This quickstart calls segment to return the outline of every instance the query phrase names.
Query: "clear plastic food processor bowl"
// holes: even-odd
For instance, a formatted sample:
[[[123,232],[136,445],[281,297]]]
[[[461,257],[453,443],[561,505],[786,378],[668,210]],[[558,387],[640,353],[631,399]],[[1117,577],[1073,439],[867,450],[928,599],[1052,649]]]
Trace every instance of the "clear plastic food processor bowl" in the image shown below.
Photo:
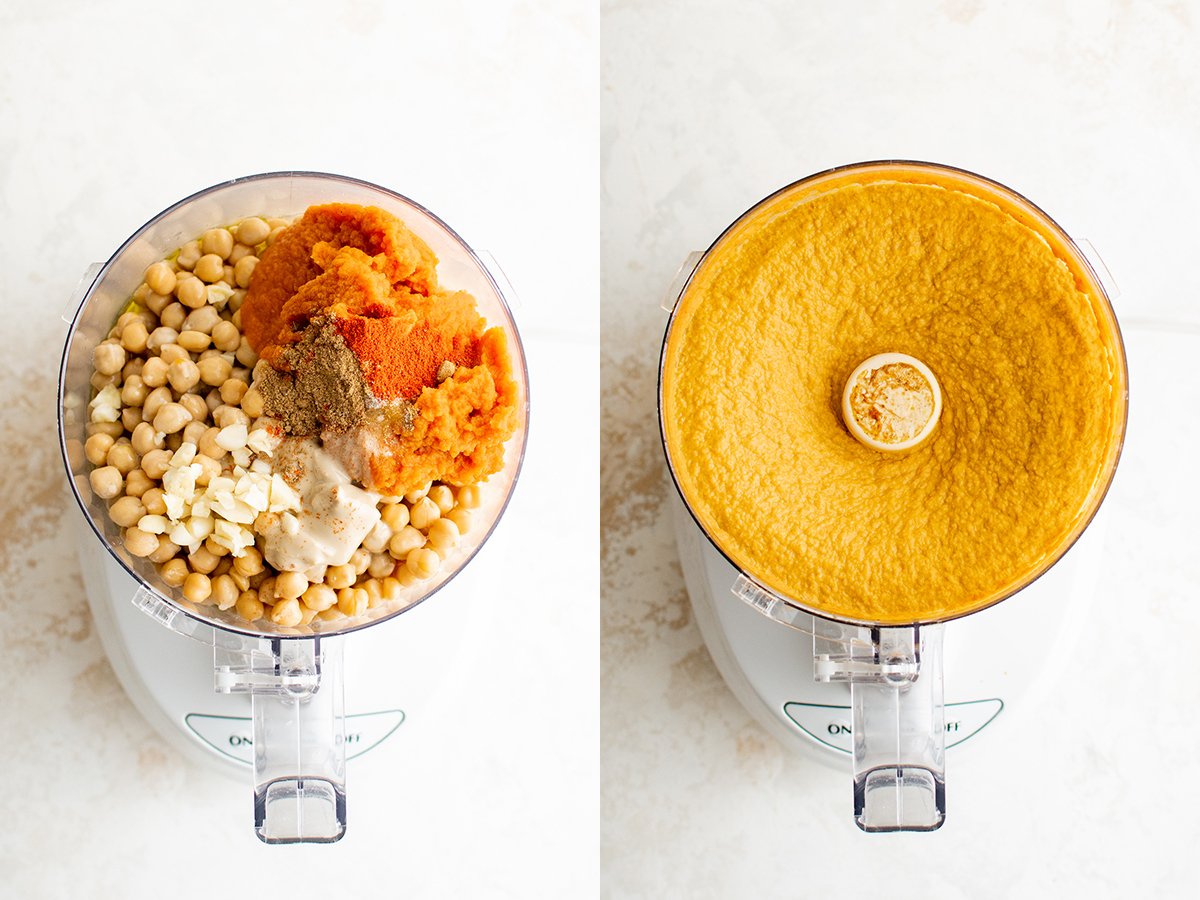
[[[432,595],[466,565],[490,535],[508,503],[522,463],[528,420],[527,372],[521,341],[501,287],[508,282],[488,254],[474,251],[450,227],[420,205],[387,189],[354,179],[321,173],[283,172],[236,179],[201,191],[157,215],[127,240],[105,264],[93,266],[83,278],[66,341],[59,379],[59,433],[71,488],[90,527],[115,560],[140,583],[133,602],[170,629],[213,645],[215,690],[222,693],[249,693],[252,705],[256,833],[267,843],[332,842],[341,838],[346,828],[342,661],[342,636],[399,615]],[[437,253],[439,283],[472,294],[489,325],[504,329],[520,394],[519,428],[506,446],[505,467],[482,486],[478,523],[436,576],[405,589],[398,601],[371,609],[362,617],[295,628],[279,627],[264,619],[252,624],[214,606],[192,604],[162,582],[152,564],[125,552],[119,529],[108,518],[105,502],[92,494],[83,446],[87,436],[87,407],[91,397],[92,353],[124,310],[148,266],[208,229],[250,216],[295,217],[310,205],[330,202],[377,206],[396,215]]]
[[[1124,348],[1107,287],[1085,254],[1057,223],[1025,198],[1001,184],[963,170],[931,163],[886,160],[843,166],[797,181],[758,203],[727,228],[707,251],[692,253],[681,267],[662,304],[671,313],[664,337],[659,377],[659,414],[661,438],[675,488],[699,529],[740,574],[732,592],[767,617],[812,636],[815,681],[849,683],[851,690],[855,822],[867,832],[936,830],[945,819],[945,723],[943,705],[942,652],[945,619],[896,624],[836,618],[795,598],[774,591],[737,563],[699,519],[682,488],[671,459],[663,411],[663,373],[676,314],[694,275],[718,246],[738,239],[745,224],[768,206],[797,203],[845,185],[869,179],[943,184],[992,202],[1044,237],[1077,278],[1100,303],[1097,312],[1114,343],[1115,438],[1092,491],[1068,538],[1017,584],[962,614],[974,613],[1002,601],[1036,580],[1066,553],[1094,517],[1110,485],[1120,455],[1127,415],[1128,383]]]

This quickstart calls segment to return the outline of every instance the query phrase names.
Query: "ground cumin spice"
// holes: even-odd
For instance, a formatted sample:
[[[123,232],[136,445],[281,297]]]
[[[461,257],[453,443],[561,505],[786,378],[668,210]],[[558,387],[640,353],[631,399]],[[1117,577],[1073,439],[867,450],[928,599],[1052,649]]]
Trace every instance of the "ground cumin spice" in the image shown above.
[[[345,432],[361,423],[368,409],[369,399],[357,359],[337,332],[332,320],[325,317],[313,319],[298,342],[289,345],[282,355],[288,370],[281,371],[268,366],[261,367],[254,381],[262,395],[266,414],[279,420],[289,435],[311,435],[325,428]]]

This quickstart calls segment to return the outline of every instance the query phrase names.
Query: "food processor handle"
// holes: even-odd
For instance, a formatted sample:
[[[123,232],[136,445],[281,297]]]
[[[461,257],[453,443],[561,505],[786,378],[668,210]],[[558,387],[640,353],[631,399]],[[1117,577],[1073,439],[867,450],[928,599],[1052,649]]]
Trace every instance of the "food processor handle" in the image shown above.
[[[340,637],[297,640],[270,640],[274,663],[274,685],[266,689],[251,689],[254,757],[254,804],[256,833],[265,843],[335,842],[343,836],[346,827],[343,647]]]
[[[931,831],[941,827],[945,817],[943,667],[943,625],[878,629],[872,634],[879,668],[877,678],[851,680],[854,795],[854,814],[857,825],[866,832]]]

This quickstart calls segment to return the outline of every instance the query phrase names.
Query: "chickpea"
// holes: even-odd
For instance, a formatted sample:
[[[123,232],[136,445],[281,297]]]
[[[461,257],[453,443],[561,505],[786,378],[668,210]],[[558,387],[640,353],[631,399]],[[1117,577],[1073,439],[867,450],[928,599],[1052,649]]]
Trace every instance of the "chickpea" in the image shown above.
[[[414,550],[408,554],[406,561],[406,567],[416,577],[422,579],[427,578],[436,573],[441,563],[441,559],[435,551],[423,548]]]
[[[315,610],[312,610],[302,604],[299,605],[301,616],[300,626],[308,626],[318,614]]]
[[[199,378],[204,384],[216,387],[223,385],[229,378],[233,366],[222,357],[216,356],[200,360],[199,366]]]
[[[388,546],[389,553],[396,559],[403,559],[413,551],[423,546],[426,540],[424,535],[414,527],[409,525],[397,532],[391,539]]]
[[[275,624],[284,627],[292,627],[301,624],[303,618],[298,600],[294,599],[282,599],[274,605],[268,618]]]
[[[194,240],[186,243],[181,248],[175,260],[179,267],[186,270],[191,270],[202,255],[201,244],[199,240]]]
[[[181,304],[190,309],[198,309],[207,304],[207,287],[202,280],[194,276],[191,276],[180,280],[177,284],[175,294]]]
[[[269,234],[266,240],[267,245],[269,246],[273,244],[287,227],[286,225],[280,225],[273,228]]]
[[[141,468],[136,468],[129,473],[126,477],[125,492],[127,496],[141,498],[152,487],[153,483]]]
[[[194,274],[204,282],[213,283],[220,281],[224,273],[224,261],[222,257],[214,253],[209,253],[200,257],[193,269]]]
[[[230,320],[236,327],[241,328],[240,313],[247,291],[239,288],[234,290],[227,302],[226,307],[233,315]]]
[[[177,343],[164,345],[160,350],[160,356],[169,366],[175,362],[187,360],[191,359],[189,352],[183,347]]]
[[[420,530],[425,530],[440,517],[441,513],[436,503],[426,495],[410,506],[410,519],[412,526]]]
[[[127,551],[132,555],[139,557],[146,557],[158,549],[158,536],[146,532],[136,527],[128,527],[123,534],[123,543]]]
[[[240,405],[244,396],[248,389],[246,382],[236,378],[230,378],[220,386],[219,393],[220,398],[225,405]]]
[[[114,438],[106,434],[99,433],[89,436],[84,445],[85,456],[90,463],[95,466],[100,466],[105,464],[108,452],[114,444]]]
[[[176,278],[175,272],[166,261],[159,261],[148,267],[144,275],[145,281],[151,290],[158,294],[170,294],[174,289]]]
[[[458,488],[457,495],[457,505],[465,509],[472,509],[477,508],[480,504],[480,497],[478,485],[465,485]]]
[[[219,557],[209,551],[205,546],[202,545],[188,554],[188,562],[193,571],[206,575],[212,572],[217,566],[219,562]]]
[[[179,403],[165,403],[154,416],[153,424],[156,431],[165,434],[173,434],[180,431],[188,422],[192,420],[192,416],[188,409]]]
[[[221,428],[225,428],[231,425],[240,424],[249,426],[251,422],[250,417],[241,409],[226,405],[222,405],[213,411],[212,415],[215,423]]]
[[[252,623],[263,617],[264,607],[258,598],[257,592],[252,590],[245,590],[238,597],[236,603],[236,610],[239,616],[247,622]]]
[[[300,572],[282,572],[276,577],[275,591],[278,596],[288,600],[298,598],[303,595],[309,585],[308,579]]]
[[[193,572],[186,577],[182,587],[183,596],[192,603],[203,604],[208,601],[212,593],[212,584],[207,575],[199,572]]]
[[[115,466],[107,465],[92,470],[89,476],[89,482],[93,492],[101,499],[112,499],[120,494],[123,486],[123,479],[122,474]]]
[[[142,456],[141,463],[142,469],[148,477],[155,481],[159,481],[168,469],[172,455],[170,450],[163,448],[150,451]]]
[[[198,353],[208,348],[211,339],[209,335],[199,331],[182,331],[178,339],[178,344],[190,353]]]
[[[160,353],[163,347],[174,343],[178,337],[178,333],[175,329],[165,326],[161,326],[152,331],[147,342],[147,350],[151,353],[156,354]]]
[[[157,356],[146,360],[141,373],[142,382],[151,389],[166,385],[169,365]]]
[[[374,578],[383,578],[391,575],[395,568],[396,562],[388,553],[377,553],[372,555],[371,562],[367,571]]]
[[[262,603],[269,605],[273,604],[279,599],[275,593],[275,584],[276,578],[270,575],[260,582],[258,589],[259,598]]]
[[[148,558],[153,562],[157,564],[162,564],[174,558],[179,551],[179,546],[175,544],[164,534],[157,536],[158,540],[158,547]]]
[[[339,609],[335,606],[316,614],[316,618],[326,622],[333,621],[343,618],[343,615]]]
[[[357,573],[352,565],[331,566],[327,569],[325,577],[325,584],[332,588],[337,589],[349,588],[353,584],[357,577]]]
[[[226,285],[231,287],[235,286],[234,266],[226,262],[223,267],[223,273],[220,281]]]
[[[227,451],[216,443],[216,438],[220,431],[218,427],[208,427],[200,438],[197,445],[200,453],[215,460],[221,460],[226,455]]]
[[[106,458],[107,465],[115,468],[124,476],[139,466],[140,460],[130,443],[125,441],[117,441],[110,449]]]
[[[201,248],[204,254],[213,254],[222,259],[227,258],[233,249],[234,237],[228,229],[222,228],[213,228],[204,232],[201,239]]]
[[[139,298],[146,306],[148,310],[157,316],[174,300],[174,294],[162,295],[149,291],[143,298]]]
[[[439,512],[443,515],[455,506],[455,499],[452,490],[446,485],[439,484],[431,487],[427,496],[431,500],[437,505]]]
[[[240,344],[241,336],[239,328],[230,321],[222,320],[213,326],[211,333],[214,347],[224,352],[233,352],[237,350]]]
[[[231,570],[232,566],[232,559],[228,548],[216,542],[211,535],[203,542],[203,547],[220,559],[217,567],[214,571],[218,574],[225,574]]]
[[[120,372],[126,361],[126,353],[123,347],[118,343],[110,343],[106,341],[98,345],[93,352],[93,364],[95,371],[103,375],[115,375]]]
[[[404,494],[404,500],[411,505],[426,497],[433,484],[429,482],[422,487]]]
[[[271,226],[263,219],[259,217],[249,217],[241,220],[237,225],[236,236],[239,242],[250,247],[256,246],[266,239],[271,230]]]
[[[145,360],[140,357],[133,357],[124,366],[120,374],[120,378],[122,383],[135,376],[140,377]]]
[[[141,407],[149,391],[146,386],[144,381],[138,374],[127,378],[121,390],[121,402],[127,406],[134,407]]]
[[[428,531],[428,542],[438,552],[449,551],[458,545],[460,536],[457,526],[450,520],[442,518],[431,524]]]
[[[184,442],[198,445],[200,439],[208,428],[205,422],[193,420],[185,426],[182,433]]]
[[[409,570],[406,565],[399,565],[394,573],[394,577],[403,589],[417,584],[420,579]]]
[[[337,596],[333,588],[325,584],[311,584],[303,593],[301,599],[304,605],[314,611],[319,612],[334,606],[337,600]]]
[[[234,559],[230,556],[230,569],[229,574],[240,591],[247,591],[250,587],[250,579],[233,567]]]
[[[360,588],[368,594],[368,608],[376,608],[383,600],[380,581],[376,578],[370,578],[361,584]]]
[[[398,600],[402,591],[402,584],[394,577],[387,577],[382,579],[381,584],[381,588],[383,599],[388,602],[392,602]]]
[[[225,610],[235,606],[239,596],[239,591],[231,576],[223,574],[212,580],[212,598],[220,610]]]
[[[166,509],[163,489],[152,487],[140,495],[141,500],[146,509],[148,514],[155,515],[165,515]],[[145,475],[143,468],[143,475],[148,479],[150,478]]]
[[[173,395],[169,387],[164,385],[153,389],[147,396],[142,407],[144,421],[151,422],[164,405],[172,401]]]
[[[124,430],[130,432],[142,421],[142,413],[140,407],[123,407],[121,411],[120,420]]]
[[[445,518],[454,523],[461,535],[467,534],[470,529],[472,520],[472,515],[469,510],[456,507],[446,514]]]
[[[250,283],[251,277],[259,261],[256,256],[245,256],[237,261],[233,271],[234,281],[239,288],[247,288]]]
[[[253,255],[254,251],[253,247],[251,247],[239,242],[234,247],[227,258],[227,262],[234,265],[241,259],[249,255]]]
[[[172,329],[177,332],[182,330],[183,324],[185,320],[187,312],[186,307],[177,301],[167,306],[159,316],[161,325]]]
[[[160,577],[169,586],[175,588],[182,586],[190,573],[184,560],[178,558],[174,558],[162,564],[159,570]]]
[[[234,564],[235,569],[248,577],[256,575],[264,571],[263,563],[261,553],[254,547],[247,547],[242,556],[235,559]]]
[[[204,394],[204,400],[210,414],[223,404],[220,394],[219,389],[214,388]]]
[[[169,364],[168,381],[175,392],[181,394],[187,392],[200,381],[200,371],[198,365],[188,358],[173,361]],[[181,337],[185,336],[189,332],[185,332]]]
[[[246,414],[252,418],[257,418],[263,415],[264,403],[261,393],[255,387],[250,387],[243,395],[241,402],[241,408]]]
[[[369,596],[366,591],[360,588],[347,587],[338,591],[338,598],[337,607],[345,616],[352,617],[364,614],[368,608]]]
[[[123,349],[131,353],[140,353],[146,350],[149,333],[146,324],[140,319],[136,319],[123,328],[121,334],[121,344]]]
[[[385,524],[390,528],[392,532],[397,532],[403,529],[410,522],[409,509],[405,504],[402,503],[386,504],[381,511],[382,519]]]
[[[371,559],[371,554],[360,546],[352,555],[349,565],[353,566],[356,576],[361,576],[368,569]]]
[[[197,331],[211,335],[216,325],[222,321],[219,311],[212,306],[206,305],[189,313],[183,323],[182,331]]]
[[[133,527],[146,513],[145,508],[137,497],[123,496],[115,500],[108,510],[110,519],[117,525],[123,528]]]
[[[202,421],[207,417],[208,411],[207,406],[203,398],[195,394],[189,393],[180,397],[178,402],[184,407],[195,420]]]
[[[251,367],[258,361],[258,355],[251,347],[247,338],[243,336],[239,342],[239,346],[236,352],[236,358],[239,363],[247,367]]]
[[[122,423],[118,422],[101,422],[97,423],[88,423],[86,430],[88,436],[100,433],[105,434],[115,439],[119,437],[123,434],[124,430]]]

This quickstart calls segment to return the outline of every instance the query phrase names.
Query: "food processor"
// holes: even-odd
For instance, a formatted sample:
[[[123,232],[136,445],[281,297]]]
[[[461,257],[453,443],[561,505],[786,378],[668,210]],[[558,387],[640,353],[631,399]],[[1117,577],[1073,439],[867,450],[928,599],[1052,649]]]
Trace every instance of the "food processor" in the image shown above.
[[[975,741],[1014,704],[1033,703],[1045,681],[1045,660],[1016,662],[1010,648],[1026,643],[1032,608],[1048,647],[1069,639],[1069,623],[1094,591],[1104,517],[1089,529],[1111,482],[1122,447],[1127,407],[1127,374],[1121,333],[1110,303],[1116,289],[1093,250],[1090,256],[1041,210],[1009,188],[970,172],[930,163],[885,160],[839,167],[792,183],[754,206],[728,227],[706,251],[688,255],[661,303],[668,313],[659,372],[659,429],[672,481],[672,519],[690,601],[705,643],[725,681],[745,708],[786,746],[832,765],[852,765],[854,822],[865,832],[934,831],[945,822],[945,750]],[[866,176],[918,181],[931,176],[996,205],[1041,235],[1098,302],[1096,311],[1115,344],[1114,379],[1115,438],[1084,509],[1068,537],[1020,581],[982,608],[953,616],[897,624],[840,618],[775,591],[732,560],[690,507],[671,459],[664,414],[664,374],[673,324],[694,275],[724,240],[735,240],[750,216],[786,196],[801,202]]]
[[[480,624],[463,604],[471,592],[470,573],[456,579],[494,530],[510,500],[523,459],[528,423],[528,378],[521,341],[508,306],[513,292],[493,259],[473,249],[430,211],[400,194],[354,178],[313,172],[280,172],[235,179],[191,195],[153,218],[124,243],[105,264],[88,269],[72,302],[59,382],[59,430],[63,456],[82,518],[80,555],[98,631],[120,680],[139,709],[168,740],[192,759],[230,770],[252,770],[256,835],[265,843],[334,842],[346,831],[346,762],[382,744],[430,699],[431,687],[467,631]],[[251,216],[296,217],[310,205],[333,202],[376,206],[392,213],[428,244],[439,259],[439,281],[474,296],[481,316],[505,333],[519,394],[517,430],[505,446],[504,468],[482,484],[473,527],[434,576],[404,588],[398,600],[380,604],[357,617],[326,621],[316,616],[308,626],[280,627],[265,619],[249,624],[230,610],[190,603],[161,580],[152,564],[127,553],[103,503],[91,490],[84,453],[93,350],[124,311],[146,268],[207,229]],[[344,668],[350,672],[354,695],[347,714],[343,690]],[[424,603],[453,579],[457,582],[444,598]],[[406,624],[375,628],[405,612]],[[344,664],[344,644],[352,644],[351,660]]]

